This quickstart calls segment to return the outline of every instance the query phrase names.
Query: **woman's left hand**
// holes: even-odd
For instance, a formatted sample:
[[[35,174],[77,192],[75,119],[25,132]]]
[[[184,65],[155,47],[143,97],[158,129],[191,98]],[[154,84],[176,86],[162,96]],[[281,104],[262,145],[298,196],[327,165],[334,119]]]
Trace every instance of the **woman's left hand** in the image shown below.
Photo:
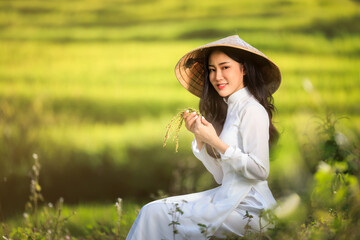
[[[202,117],[195,120],[193,131],[195,135],[196,139],[208,144],[218,150],[219,152],[224,153],[229,146],[222,141],[217,134],[216,130],[215,129],[212,124],[207,121],[204,117]]]
[[[204,142],[211,145],[211,142],[214,142],[215,139],[219,137],[218,136],[215,129],[212,124],[207,121],[204,117],[200,117],[202,118],[198,118],[194,123],[193,128],[193,132],[196,138]]]

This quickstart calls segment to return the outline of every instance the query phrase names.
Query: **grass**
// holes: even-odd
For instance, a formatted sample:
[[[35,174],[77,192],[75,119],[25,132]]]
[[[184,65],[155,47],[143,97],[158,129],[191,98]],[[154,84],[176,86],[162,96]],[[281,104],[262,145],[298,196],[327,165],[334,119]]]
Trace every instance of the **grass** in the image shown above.
[[[118,217],[116,213],[115,204],[103,204],[105,203],[93,204],[86,203],[74,206],[64,206],[64,215],[68,215],[75,211],[77,213],[70,218],[68,222],[64,226],[69,229],[74,237],[80,237],[88,235],[95,230],[96,227],[100,231],[104,231],[100,227],[111,229],[115,228],[115,223]],[[125,239],[126,235],[130,228],[140,208],[138,204],[124,202],[123,207],[123,212],[120,224],[121,228],[121,239]]]
[[[328,114],[326,119],[318,119],[319,123],[315,128],[319,136],[311,141],[309,147],[301,147],[302,153],[305,157],[304,163],[309,164],[307,171],[300,170],[308,175],[306,182],[299,185],[308,185],[307,189],[301,191],[301,186],[290,186],[303,192],[301,198],[295,193],[279,199],[280,207],[265,213],[272,223],[276,223],[276,227],[265,233],[262,228],[259,233],[253,233],[248,225],[245,226],[245,236],[241,238],[231,237],[227,239],[269,239],[326,239],[333,238],[340,239],[347,238],[356,240],[359,236],[357,220],[360,213],[359,199],[360,193],[358,174],[360,169],[358,159],[359,153],[356,144],[352,146],[343,134],[342,141],[336,137],[341,133],[336,130],[340,119]],[[34,162],[31,172],[30,196],[24,214],[7,220],[2,226],[0,233],[4,239],[99,239],[125,239],[127,234],[139,211],[139,205],[128,201],[123,208],[122,199],[118,198],[116,204],[91,204],[87,203],[74,206],[63,206],[63,197],[55,204],[43,202],[42,188],[39,184],[39,179],[41,166],[38,160],[38,156],[33,154]],[[183,214],[182,205],[175,204],[173,209],[168,213],[172,216],[172,222],[168,225],[173,227],[173,239],[176,239],[178,221],[178,217]],[[287,169],[293,180],[300,180],[296,175],[299,170],[299,164],[295,171]],[[198,224],[200,232],[206,236],[209,228],[203,224]],[[246,214],[249,219],[248,224],[253,216]],[[286,146],[295,146],[296,144],[291,143]],[[289,188],[284,183],[281,187]],[[164,195],[160,191],[159,196]],[[292,137],[286,139],[291,141]]]
[[[149,200],[149,195],[160,189],[175,194],[207,189],[213,185],[211,178],[194,158],[189,149],[191,134],[181,131],[179,153],[175,154],[175,144],[161,148],[167,124],[176,113],[185,107],[197,108],[198,100],[183,89],[176,79],[173,70],[176,63],[187,51],[221,37],[236,34],[262,51],[279,65],[283,77],[281,86],[274,96],[278,112],[275,119],[282,134],[277,151],[272,156],[270,182],[275,195],[282,196],[288,191],[302,189],[307,167],[304,161],[302,146],[316,135],[314,128],[314,116],[324,116],[326,112],[332,112],[339,116],[347,116],[349,120],[343,120],[340,131],[356,143],[360,130],[359,86],[360,80],[359,70],[360,38],[357,25],[360,8],[356,1],[235,1],[220,2],[215,0],[201,1],[89,1],[17,1],[0,1],[0,127],[2,134],[0,138],[0,217],[22,212],[26,195],[28,170],[31,164],[28,159],[35,152],[39,154],[44,170],[41,180],[47,200],[54,201],[62,195],[69,204],[75,204],[79,213],[70,220],[74,230],[80,235],[88,230],[80,226],[94,225],[94,219],[102,219],[101,212],[110,213],[113,204],[105,204],[120,196],[124,198],[125,209],[132,213],[137,205],[127,202],[127,197],[133,197],[142,202]],[[128,227],[135,214],[129,214],[129,219],[123,221]],[[313,90],[303,88],[310,80]],[[71,212],[71,205],[65,210]],[[87,202],[100,202],[93,205]]]

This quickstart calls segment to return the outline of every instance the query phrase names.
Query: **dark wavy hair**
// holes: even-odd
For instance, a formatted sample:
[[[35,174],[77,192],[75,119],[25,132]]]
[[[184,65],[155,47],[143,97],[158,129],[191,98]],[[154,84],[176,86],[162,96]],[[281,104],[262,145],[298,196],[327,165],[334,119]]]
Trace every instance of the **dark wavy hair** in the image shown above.
[[[220,134],[226,119],[227,109],[227,105],[222,97],[217,92],[209,80],[209,70],[208,61],[210,56],[214,51],[218,51],[222,52],[235,61],[241,64],[244,68],[246,74],[244,76],[244,86],[246,86],[250,92],[266,110],[268,114],[270,123],[269,128],[269,145],[272,146],[276,143],[279,137],[279,133],[272,122],[273,113],[277,110],[276,109],[273,103],[274,101],[271,93],[266,84],[261,72],[257,70],[259,66],[252,60],[250,56],[245,59],[240,57],[244,54],[239,54],[234,48],[224,47],[212,47],[205,53],[204,60],[205,72],[204,76],[205,76],[203,89],[199,104],[199,108],[202,115],[206,116],[207,120],[213,124],[218,134]],[[208,154],[214,156],[213,150],[207,145]]]

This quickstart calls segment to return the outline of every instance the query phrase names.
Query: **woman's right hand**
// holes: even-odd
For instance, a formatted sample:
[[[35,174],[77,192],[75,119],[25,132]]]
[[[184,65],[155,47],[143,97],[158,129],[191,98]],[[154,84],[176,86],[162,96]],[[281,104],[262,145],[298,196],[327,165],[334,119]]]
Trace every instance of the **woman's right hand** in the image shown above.
[[[195,112],[191,112],[191,114],[188,110],[184,112],[183,117],[185,122],[185,126],[187,129],[189,131],[193,133],[194,133],[194,129],[196,122],[197,119],[199,119],[199,115]]]
[[[197,143],[198,149],[201,150],[204,143],[197,138],[194,132],[195,126],[197,124],[202,124],[199,115],[195,112],[190,113],[188,110],[184,112],[183,116],[185,123],[185,127],[186,127],[188,131],[192,132],[195,136]]]
[[[206,143],[213,147],[220,152],[224,154],[227,149],[229,146],[221,140],[217,134],[215,129],[212,124],[208,122],[205,118],[201,118],[196,112],[189,113],[189,111],[186,111],[183,116],[185,121],[185,125],[188,130],[193,133],[196,139],[198,147],[200,151],[205,143]]]

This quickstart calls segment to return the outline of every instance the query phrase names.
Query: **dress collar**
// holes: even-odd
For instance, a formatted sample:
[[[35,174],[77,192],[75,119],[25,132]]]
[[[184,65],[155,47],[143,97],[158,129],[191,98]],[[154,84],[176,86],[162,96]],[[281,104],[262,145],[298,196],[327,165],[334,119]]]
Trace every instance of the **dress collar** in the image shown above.
[[[249,88],[245,87],[235,92],[226,99],[225,97],[224,100],[228,105],[231,105],[237,102],[241,102],[248,98],[252,96],[252,95],[248,89]]]

